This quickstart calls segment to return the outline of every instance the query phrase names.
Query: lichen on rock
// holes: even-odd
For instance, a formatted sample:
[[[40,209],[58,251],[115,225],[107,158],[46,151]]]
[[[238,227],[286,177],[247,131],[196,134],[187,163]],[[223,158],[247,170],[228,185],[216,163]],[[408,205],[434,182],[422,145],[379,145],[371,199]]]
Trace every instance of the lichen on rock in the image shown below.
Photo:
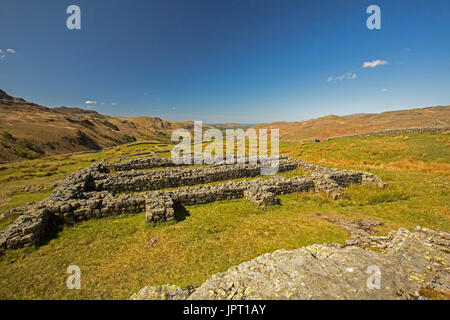
[[[278,250],[272,253],[266,253],[254,259],[230,268],[226,271],[214,275],[187,296],[179,288],[177,297],[191,299],[223,299],[227,300],[258,299],[409,299],[450,298],[450,253],[448,249],[450,245],[450,234],[418,227],[412,232],[402,228],[397,231],[392,231],[386,236],[368,236],[348,241],[344,244],[316,244],[294,250]],[[374,277],[379,277],[378,288],[376,282]],[[158,298],[156,294],[146,295]]]

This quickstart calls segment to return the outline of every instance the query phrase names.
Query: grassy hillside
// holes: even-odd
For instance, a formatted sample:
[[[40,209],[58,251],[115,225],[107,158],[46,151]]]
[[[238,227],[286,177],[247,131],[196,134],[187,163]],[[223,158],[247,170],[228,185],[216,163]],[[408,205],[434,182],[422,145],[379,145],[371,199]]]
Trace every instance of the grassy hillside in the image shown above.
[[[97,113],[96,111],[65,107],[49,108],[28,102],[20,98],[13,98],[0,89],[0,161],[15,161],[23,159],[35,159],[48,155],[69,153],[92,150],[99,150],[106,147],[110,147],[138,140],[151,139],[169,141],[173,130],[180,128],[193,129],[193,121],[181,122],[167,121],[154,117],[139,117],[135,118],[119,117],[113,117]],[[221,129],[241,127],[237,124],[203,126],[206,128],[215,127]]]
[[[25,101],[19,98],[14,98],[0,90],[0,161],[11,161],[23,159],[33,159],[48,155],[100,149],[143,139],[167,139],[172,131],[177,128],[189,127],[189,123],[164,121],[158,118],[144,117],[134,119],[105,116],[94,111],[68,107],[49,108]]]
[[[292,249],[314,243],[342,242],[350,238],[345,230],[318,215],[338,216],[349,220],[368,219],[384,222],[378,229],[380,235],[400,227],[413,228],[418,225],[450,232],[449,196],[450,192],[450,135],[444,134],[406,135],[345,139],[320,143],[283,142],[280,146],[282,152],[312,162],[335,167],[366,170],[376,174],[390,185],[385,190],[364,186],[350,187],[343,199],[335,201],[319,194],[293,194],[280,196],[281,205],[264,210],[243,199],[186,207],[190,215],[184,218],[184,212],[178,212],[179,220],[150,227],[144,223],[144,212],[87,221],[64,229],[58,236],[39,246],[10,251],[0,258],[0,298],[82,299],[91,298],[115,299],[126,298],[144,286],[170,283],[182,286],[200,284],[213,274],[265,253],[281,248]],[[28,193],[20,191],[24,185],[51,183],[78,168],[85,167],[98,160],[124,153],[133,153],[154,150],[154,143],[109,149],[105,151],[52,157],[3,165],[0,174],[2,210],[28,202],[44,198],[51,190]],[[82,274],[82,290],[67,290],[65,283],[67,278],[66,267],[72,264],[80,266]],[[4,227],[11,220],[3,219],[0,225]]]
[[[193,129],[193,121],[180,122],[168,121],[153,117],[139,117],[135,118],[115,117],[100,114],[92,110],[65,107],[49,108],[17,98],[12,97],[0,89],[0,161],[15,161],[25,159],[36,159],[44,156],[102,149],[138,140],[148,139],[168,141],[173,130],[180,128]],[[450,125],[450,106],[427,108],[386,112],[378,114],[356,114],[342,117],[333,115],[311,120],[299,122],[280,122],[258,125],[254,128],[279,128],[281,140],[304,140],[316,138],[321,139],[338,136],[358,134],[393,128],[436,126]],[[204,129],[215,128],[222,130],[237,128],[246,128],[247,126],[234,123],[203,125]]]
[[[436,126],[446,126],[450,125],[450,106],[439,106],[416,109],[385,112],[377,114],[356,114],[345,116],[340,116],[332,115],[310,120],[298,122],[277,122],[257,125],[255,128],[279,128],[281,140],[304,140],[316,138],[321,140],[332,137],[375,132],[388,129],[419,127]]]

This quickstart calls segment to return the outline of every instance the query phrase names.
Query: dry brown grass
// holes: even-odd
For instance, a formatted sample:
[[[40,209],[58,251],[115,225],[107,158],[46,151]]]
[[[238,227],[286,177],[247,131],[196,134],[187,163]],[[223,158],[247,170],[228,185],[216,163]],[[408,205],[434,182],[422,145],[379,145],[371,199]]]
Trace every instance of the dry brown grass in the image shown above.
[[[403,110],[373,114],[361,114],[354,116],[327,116],[311,120],[296,122],[280,122],[256,125],[256,128],[279,128],[280,132],[280,138],[283,140],[304,140],[314,138],[323,139],[338,136],[352,135],[380,131],[385,129],[415,127],[436,126],[436,120],[440,121],[441,125],[450,125],[450,106],[440,106],[436,107],[417,109]],[[407,140],[408,138],[405,134],[396,138],[398,140]]]
[[[390,169],[409,170],[424,172],[432,172],[439,173],[446,176],[450,175],[450,163],[426,162],[420,160],[416,160],[409,158],[411,159],[407,159],[388,163],[385,167]]]

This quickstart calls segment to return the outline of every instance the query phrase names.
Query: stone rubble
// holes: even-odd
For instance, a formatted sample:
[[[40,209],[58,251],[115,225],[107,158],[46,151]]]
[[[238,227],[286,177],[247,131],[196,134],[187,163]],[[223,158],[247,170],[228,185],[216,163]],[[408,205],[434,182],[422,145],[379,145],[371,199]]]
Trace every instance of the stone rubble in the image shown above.
[[[379,221],[363,220],[352,221],[341,218],[337,216],[321,216],[325,219],[332,223],[340,226],[346,229],[349,233],[352,238],[360,238],[365,237],[374,234],[378,232],[373,228],[375,227],[383,225],[383,223]]]
[[[196,287],[189,287],[185,289],[172,285],[167,284],[162,286],[150,286],[142,288],[138,293],[134,294],[130,297],[130,300],[186,300]]]

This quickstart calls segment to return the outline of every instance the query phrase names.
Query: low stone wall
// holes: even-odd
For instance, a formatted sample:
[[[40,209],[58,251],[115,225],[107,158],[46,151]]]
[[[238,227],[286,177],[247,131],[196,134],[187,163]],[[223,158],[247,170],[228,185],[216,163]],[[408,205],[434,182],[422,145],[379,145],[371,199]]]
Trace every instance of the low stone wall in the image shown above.
[[[212,185],[175,189],[177,190],[159,191],[149,194],[146,201],[147,222],[157,222],[173,220],[173,212],[166,209],[179,206],[183,206],[204,204],[217,201],[221,201],[241,198],[245,198],[254,203],[263,206],[273,205],[277,203],[276,195],[287,194],[297,192],[305,192],[309,191],[324,192],[331,195],[336,199],[343,195],[343,188],[347,187],[351,184],[376,184],[383,188],[385,184],[375,176],[363,172],[355,171],[339,171],[335,169],[326,174],[322,173],[314,173],[309,176],[286,178],[279,176],[275,176],[268,179],[257,179],[246,181],[229,182],[211,186]],[[170,217],[165,215],[164,212],[170,213]],[[155,203],[159,204],[155,207]]]
[[[263,193],[266,198],[270,192],[274,199],[274,195],[308,191],[314,189],[314,179],[306,177],[288,179],[283,177],[273,177],[269,179],[256,179],[248,181],[229,182],[212,186],[210,185],[186,188],[182,188],[174,190],[152,192],[147,198],[146,204],[147,206],[146,212],[147,214],[146,218],[147,222],[158,222],[172,220],[173,218],[172,211],[167,211],[167,208],[171,208],[179,206],[184,206],[204,204],[212,202],[244,198],[247,191],[251,192],[247,195],[252,201],[257,198],[261,198],[259,193]],[[263,202],[268,205],[272,204],[264,197]],[[165,216],[165,212],[172,216]],[[259,200],[253,201],[259,204]]]
[[[110,162],[102,161],[100,164],[108,171],[120,171],[141,170],[157,168],[183,166],[197,164],[212,164],[214,163],[218,165],[225,164],[226,159],[223,157],[212,157],[202,156],[197,159],[193,156],[182,157],[182,163],[178,164],[174,163],[171,158],[167,158],[152,156],[153,157],[140,158],[124,161],[118,161]],[[243,157],[235,155],[234,157],[233,164],[245,164],[268,163],[266,162],[272,159],[269,157],[263,158],[244,156]],[[172,151],[170,150],[161,150],[157,151],[151,151],[154,153],[164,153]],[[290,158],[284,155],[280,155],[278,159],[283,160],[289,159]],[[130,157],[134,155],[126,155]],[[192,164],[185,164],[190,163]]]
[[[154,190],[209,183],[218,181],[254,177],[261,175],[261,169],[269,166],[265,164],[255,164],[225,165],[213,165],[204,167],[190,168],[175,168],[162,170],[140,171],[126,171],[115,174],[105,175],[103,179],[97,179],[93,185],[92,190],[99,191],[105,190],[116,193],[133,191],[136,192]],[[296,169],[299,165],[295,159],[279,160],[279,165],[278,172],[283,172]]]
[[[10,211],[21,215],[4,230],[0,231],[0,251],[36,244],[45,236],[54,233],[61,224],[70,224],[80,221],[125,213],[147,212],[147,221],[152,222],[166,221],[173,219],[172,207],[201,204],[245,197],[258,204],[267,205],[276,202],[275,195],[314,190],[318,192],[325,192],[333,195],[342,193],[342,189],[353,183],[385,185],[378,177],[364,172],[324,168],[296,159],[281,157],[279,171],[286,171],[301,167],[313,172],[311,175],[292,178],[274,176],[269,179],[257,179],[246,181],[233,181],[220,184],[181,188],[172,190],[115,195],[113,192],[124,191],[138,191],[206,183],[225,180],[258,176],[264,164],[215,165],[196,168],[181,168],[145,171],[133,171],[116,174],[107,174],[108,170],[103,163],[95,164],[85,169],[77,171],[58,183],[49,197],[42,201]],[[160,201],[163,205],[159,206]]]
[[[120,171],[137,170],[157,168],[164,167],[172,167],[177,166],[172,162],[171,158],[153,157],[144,158],[134,159],[127,161],[116,161],[107,163],[106,161],[102,163],[104,167],[111,171]]]
[[[0,252],[6,248],[13,249],[36,244],[44,237],[50,233],[49,226],[49,213],[44,209],[33,214],[21,215],[15,221],[4,229],[0,234],[0,248]]]
[[[353,135],[339,136],[329,138],[322,140],[325,141],[347,138],[361,137],[378,136],[390,135],[407,134],[415,134],[430,133],[434,133],[445,132],[450,131],[450,126],[438,126],[434,127],[418,127],[408,128],[388,129],[375,132],[366,133]]]

